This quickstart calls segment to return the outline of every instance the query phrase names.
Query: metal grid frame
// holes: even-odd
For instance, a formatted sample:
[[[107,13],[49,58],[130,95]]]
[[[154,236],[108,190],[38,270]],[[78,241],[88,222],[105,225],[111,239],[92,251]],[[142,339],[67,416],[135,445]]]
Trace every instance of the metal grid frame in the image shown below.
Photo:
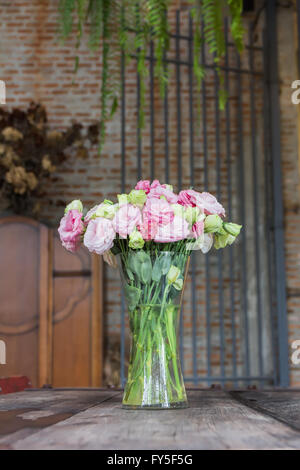
[[[229,253],[230,298],[232,329],[232,374],[226,376],[224,355],[225,347],[224,322],[223,254],[221,250],[217,254],[219,318],[220,362],[220,376],[211,375],[210,282],[206,282],[206,324],[207,376],[197,375],[196,337],[197,303],[195,291],[196,275],[195,253],[191,256],[192,308],[192,331],[191,340],[193,352],[193,377],[185,376],[185,380],[197,386],[200,382],[225,384],[230,381],[235,387],[257,383],[261,386],[268,384],[285,387],[289,385],[286,299],[281,168],[278,73],[277,52],[276,1],[271,0],[266,3],[265,27],[263,47],[254,46],[252,28],[250,27],[246,52],[248,56],[248,69],[242,68],[240,58],[237,54],[236,68],[229,65],[228,49],[234,45],[228,39],[228,27],[226,19],[224,26],[226,34],[226,51],[224,63],[221,67],[225,76],[225,88],[229,91],[229,73],[233,71],[237,75],[238,91],[238,127],[240,214],[240,221],[245,227],[245,197],[243,128],[244,122],[242,104],[242,83],[244,75],[250,77],[250,114],[252,175],[254,184],[257,188],[257,164],[255,102],[254,86],[257,78],[263,81],[264,107],[264,195],[257,191],[253,191],[253,220],[258,221],[258,210],[261,196],[266,200],[266,212],[267,262],[271,324],[273,373],[272,377],[264,373],[262,325],[263,310],[262,306],[260,277],[261,253],[259,242],[258,224],[255,224],[254,236],[256,241],[254,250],[256,282],[257,329],[259,374],[251,374],[249,347],[248,302],[246,235],[244,230],[241,234],[241,272],[242,312],[245,330],[244,345],[244,374],[237,374],[237,351],[234,315],[235,293],[233,281],[234,258],[233,254],[234,246],[228,247]],[[175,65],[176,84],[178,190],[182,187],[181,93],[180,83],[182,65],[187,66],[191,70],[193,66],[193,22],[189,16],[188,35],[181,34],[180,25],[181,11],[176,11],[176,33],[169,36],[175,40],[175,59],[164,56],[164,62]],[[155,145],[154,80],[154,49],[152,43],[148,56],[150,84],[150,178],[154,179]],[[123,55],[121,67],[122,97],[121,106],[121,190],[125,193],[126,177],[126,143],[125,128],[126,124],[125,59]],[[193,82],[192,73],[189,73],[189,148],[190,182],[194,186],[194,143]],[[207,98],[206,81],[203,80],[201,94],[204,166],[204,191],[208,190],[208,154],[206,102]],[[228,168],[227,195],[228,199],[228,214],[230,219],[232,210],[232,195],[231,191],[232,179],[230,160],[231,151],[230,120],[230,107],[227,101],[225,112],[226,118],[226,157]],[[221,168],[220,139],[220,113],[217,99],[215,99],[216,182],[217,198],[220,198],[220,172]],[[169,152],[169,109],[167,88],[163,103],[165,139],[165,181],[169,183],[170,175]],[[125,304],[122,296],[121,317],[121,384],[125,384]],[[206,62],[204,46],[202,46],[201,59],[203,67],[214,71],[214,93],[217,98],[219,90],[219,80],[215,65]],[[142,179],[142,146],[141,133],[137,123],[137,178]],[[255,71],[254,58],[255,53],[262,54],[263,60],[263,71]],[[180,353],[184,374],[183,347],[183,315],[180,317]],[[188,61],[182,59],[180,52],[180,41],[188,41]],[[206,279],[210,280],[210,254],[205,257],[205,269]],[[137,109],[140,101],[140,83],[137,75]]]

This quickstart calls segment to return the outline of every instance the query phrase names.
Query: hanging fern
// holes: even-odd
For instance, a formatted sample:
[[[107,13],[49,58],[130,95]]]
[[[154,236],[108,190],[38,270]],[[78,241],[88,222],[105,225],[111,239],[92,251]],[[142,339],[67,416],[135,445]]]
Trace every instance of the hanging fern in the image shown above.
[[[109,54],[110,50],[109,37],[109,26],[110,4],[110,0],[102,0],[102,17],[103,21],[102,44],[102,73],[101,96],[101,111],[100,134],[100,141],[102,144],[105,136],[105,125],[107,121],[108,117],[108,112],[107,108],[110,95],[108,87],[109,65]]]
[[[73,20],[73,15],[76,4],[76,0],[60,0],[59,6],[60,20],[60,32],[62,39],[66,39],[71,33],[72,32]]]
[[[91,20],[90,25],[90,29],[89,46],[92,51],[96,51],[100,46],[103,29],[103,0],[91,0],[88,7],[87,15]]]
[[[164,95],[168,78],[168,68],[164,60],[164,56],[169,49],[170,43],[168,16],[168,9],[172,0],[60,0],[59,4],[60,24],[60,35],[63,40],[67,39],[72,33],[76,34],[75,48],[79,49],[85,30],[85,23],[89,24],[89,39],[88,43],[90,50],[94,52],[101,51],[102,63],[102,74],[101,93],[100,150],[105,139],[106,123],[113,115],[118,107],[120,92],[120,66],[122,54],[126,56],[126,63],[135,55],[137,59],[137,68],[140,86],[139,91],[140,100],[139,117],[139,126],[144,127],[144,114],[146,87],[146,82],[148,71],[146,58],[149,45],[153,40],[155,56],[155,75],[159,82],[161,95]],[[243,50],[243,43],[244,31],[241,18],[243,4],[243,0],[190,0],[191,6],[191,12],[194,22],[193,61],[193,69],[198,92],[201,88],[201,83],[205,74],[201,61],[201,49],[203,42],[207,44],[209,52],[213,57],[220,84],[219,105],[222,110],[227,100],[223,84],[223,75],[221,71],[221,60],[224,55],[226,46],[223,25],[224,15],[229,15],[230,28],[232,37],[239,52]],[[80,64],[78,54],[76,54],[75,63],[75,72]],[[201,32],[201,25],[203,21],[203,36]]]
[[[193,61],[193,68],[196,80],[198,91],[200,92],[202,80],[204,78],[205,72],[204,68],[201,62],[201,49],[202,45],[201,28],[201,0],[193,1],[194,6],[191,13],[193,18],[196,25],[194,35]]]
[[[142,18],[140,8],[137,1],[136,8],[136,24],[135,47],[137,55],[137,71],[139,75],[139,87],[140,105],[138,110],[139,116],[139,127],[142,128],[144,127],[144,111],[145,101],[146,83],[146,79],[148,72],[146,65],[146,61],[147,41],[148,32],[147,28],[143,28],[142,23]]]
[[[241,18],[243,7],[243,0],[228,0],[228,4],[230,13],[231,21],[230,27],[232,36],[239,53],[241,53],[243,49],[243,39],[245,32],[242,22]]]
[[[194,36],[194,72],[198,89],[200,92],[201,83],[204,77],[205,72],[200,62],[200,51],[203,40],[208,45],[209,53],[213,56],[219,80],[219,108],[224,110],[227,99],[227,93],[224,87],[224,78],[220,68],[220,62],[225,53],[226,46],[223,25],[223,19],[226,12],[226,7],[228,6],[230,18],[230,28],[232,37],[239,52],[243,51],[243,45],[244,29],[242,23],[243,0],[189,0],[192,5],[192,15],[195,21],[196,25]],[[202,20],[204,25],[204,38],[201,37],[201,24]]]
[[[168,78],[168,69],[164,65],[163,59],[164,57],[164,52],[169,49],[169,30],[167,14],[170,0],[148,0],[148,15],[146,19],[149,23],[151,30],[151,40],[153,40],[155,45],[155,59],[156,57],[155,74],[158,77],[160,85],[161,95],[164,96],[165,91]]]

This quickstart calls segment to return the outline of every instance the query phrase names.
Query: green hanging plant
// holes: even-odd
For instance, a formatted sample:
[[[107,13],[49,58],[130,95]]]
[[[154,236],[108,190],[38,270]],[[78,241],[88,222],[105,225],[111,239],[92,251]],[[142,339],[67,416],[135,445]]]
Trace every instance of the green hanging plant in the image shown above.
[[[161,95],[163,96],[168,82],[168,69],[164,61],[164,55],[169,49],[169,34],[168,9],[172,0],[59,0],[60,35],[63,41],[76,32],[76,50],[80,47],[85,24],[89,24],[89,39],[88,44],[91,51],[95,52],[100,49],[102,60],[102,78],[100,103],[101,109],[100,132],[100,151],[105,140],[106,124],[112,117],[117,110],[120,98],[120,68],[122,54],[128,62],[133,56],[137,56],[137,68],[140,80],[140,94],[139,127],[144,127],[144,109],[146,89],[146,79],[148,72],[146,56],[149,45],[153,41],[155,57],[155,75],[159,82]],[[213,58],[220,81],[219,106],[223,110],[227,99],[223,84],[223,76],[221,72],[220,63],[225,51],[225,39],[223,27],[224,16],[228,14],[231,34],[238,51],[242,52],[244,32],[242,21],[243,0],[190,0],[191,10],[195,25],[194,34],[194,46],[193,69],[198,91],[200,90],[205,71],[201,63],[201,48],[203,42],[208,45],[208,49]],[[80,65],[78,55],[75,57],[75,73]],[[203,20],[203,36],[201,32],[201,24]]]

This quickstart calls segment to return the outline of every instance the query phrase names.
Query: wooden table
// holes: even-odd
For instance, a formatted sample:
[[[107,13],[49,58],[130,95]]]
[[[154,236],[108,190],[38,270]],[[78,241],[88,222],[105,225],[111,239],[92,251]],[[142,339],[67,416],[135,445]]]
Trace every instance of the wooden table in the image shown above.
[[[210,390],[188,390],[190,408],[182,410],[144,411],[128,411],[121,408],[122,392],[117,390],[75,389],[54,389],[52,390],[36,390],[0,396],[0,449],[104,449],[108,450],[157,449],[300,449],[300,390],[270,391],[232,391]]]

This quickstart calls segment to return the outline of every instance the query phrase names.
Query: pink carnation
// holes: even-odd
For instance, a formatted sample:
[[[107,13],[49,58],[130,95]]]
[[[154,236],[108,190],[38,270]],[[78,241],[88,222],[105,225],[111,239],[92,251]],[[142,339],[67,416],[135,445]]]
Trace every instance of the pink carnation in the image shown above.
[[[68,251],[75,252],[79,247],[81,239],[81,236],[84,230],[84,225],[82,221],[82,213],[75,209],[69,210],[67,214],[61,219],[60,224],[58,230],[62,244]]]
[[[141,223],[142,219],[141,212],[139,208],[134,206],[131,204],[125,204],[120,207],[115,216],[113,220],[113,226],[115,230],[121,238],[125,238],[133,231],[135,227]]]
[[[143,218],[151,221],[155,221],[159,226],[171,223],[174,217],[174,212],[168,202],[162,199],[152,198],[148,198],[144,207],[143,212]]]
[[[153,219],[147,218],[148,217],[143,217],[143,221],[138,227],[141,234],[144,240],[147,241],[154,239],[158,229],[158,222]]]
[[[197,239],[198,238],[203,234],[204,230],[204,221],[202,220],[194,223],[192,227],[192,236]]]
[[[84,237],[84,244],[90,252],[94,252],[101,255],[108,250],[112,248],[114,241],[115,235],[115,231],[112,224],[111,220],[100,217],[95,218],[97,219],[92,219],[89,223],[86,231]]]
[[[138,190],[144,190],[146,194],[148,194],[150,190],[150,181],[148,180],[141,180],[136,184],[135,189]]]
[[[223,207],[217,200],[213,195],[207,192],[201,192],[203,193],[199,193],[199,197],[197,199],[197,207],[199,203],[202,207],[203,207],[205,214],[210,215],[215,214],[226,217],[225,216],[225,210]]]
[[[190,234],[188,222],[184,219],[178,216],[175,216],[172,222],[166,225],[159,227],[158,231],[154,238],[155,242],[165,243],[179,241],[188,238]]]
[[[153,180],[153,182],[151,184],[151,189],[154,189],[160,186],[162,186],[160,182],[158,181],[160,180],[155,179],[157,180]]]
[[[148,197],[153,198],[151,197],[158,198],[158,199],[162,196],[164,196],[169,203],[172,204],[176,204],[178,199],[178,197],[174,192],[169,189],[168,189],[161,185],[151,188]]]
[[[211,193],[205,192],[200,193],[191,189],[189,190],[180,191],[178,201],[178,203],[184,206],[190,206],[194,207],[196,206],[203,210],[205,214],[209,215],[214,214],[225,216],[225,210],[223,207]]]
[[[184,206],[189,206],[194,207],[197,205],[196,202],[197,198],[200,193],[197,192],[191,189],[187,190],[184,190],[180,191],[178,198],[178,203]]]

